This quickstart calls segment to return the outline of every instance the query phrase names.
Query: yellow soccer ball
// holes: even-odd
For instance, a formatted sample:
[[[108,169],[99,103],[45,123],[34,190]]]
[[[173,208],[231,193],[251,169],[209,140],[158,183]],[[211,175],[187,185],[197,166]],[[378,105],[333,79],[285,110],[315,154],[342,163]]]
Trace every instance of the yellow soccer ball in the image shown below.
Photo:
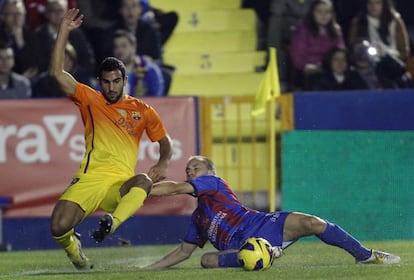
[[[272,246],[266,239],[262,238],[251,237],[246,240],[241,246],[238,253],[238,260],[243,269],[249,271],[260,271],[268,269],[272,266],[273,260]]]

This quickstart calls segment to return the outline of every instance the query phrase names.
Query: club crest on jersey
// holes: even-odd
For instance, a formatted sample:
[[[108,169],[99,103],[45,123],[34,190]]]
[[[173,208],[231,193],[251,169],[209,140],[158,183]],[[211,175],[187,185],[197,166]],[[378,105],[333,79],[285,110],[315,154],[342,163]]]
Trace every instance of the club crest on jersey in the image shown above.
[[[134,111],[130,114],[132,114],[132,119],[136,120],[140,120],[141,119],[141,115],[140,112],[136,112]]]
[[[117,109],[121,116],[125,118],[127,117],[127,113],[126,110],[122,109]]]

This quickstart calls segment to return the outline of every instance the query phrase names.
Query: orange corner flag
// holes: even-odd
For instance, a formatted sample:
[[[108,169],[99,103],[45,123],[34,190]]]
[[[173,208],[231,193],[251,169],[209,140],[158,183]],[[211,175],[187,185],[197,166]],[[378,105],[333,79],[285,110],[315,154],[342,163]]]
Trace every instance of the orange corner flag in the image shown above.
[[[256,94],[253,108],[251,114],[255,116],[259,115],[265,112],[266,108],[266,102],[270,100],[274,97],[280,96],[280,89],[279,76],[277,62],[276,53],[276,49],[270,46],[269,51],[269,62],[267,66],[266,70],[262,79],[260,82],[258,90]]]

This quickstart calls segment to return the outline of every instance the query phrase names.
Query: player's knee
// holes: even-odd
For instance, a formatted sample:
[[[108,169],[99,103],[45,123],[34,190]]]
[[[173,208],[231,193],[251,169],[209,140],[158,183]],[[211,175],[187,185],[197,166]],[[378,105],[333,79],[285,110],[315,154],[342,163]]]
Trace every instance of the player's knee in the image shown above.
[[[72,229],[84,218],[85,212],[77,203],[67,200],[59,200],[56,205],[53,211],[50,224],[50,230],[53,236],[60,236],[66,233]]]
[[[151,179],[147,174],[142,173],[133,177],[134,179],[134,181],[133,186],[137,186],[143,189],[148,193],[151,191],[153,183]]]
[[[62,235],[59,233],[61,232],[59,228],[55,225],[53,224],[52,223],[50,227],[50,231],[53,237],[54,236],[58,236]]]
[[[214,253],[206,253],[201,257],[201,261],[200,263],[203,268],[217,268],[218,266],[218,255]]]
[[[303,217],[301,222],[303,230],[305,231],[309,234],[319,234],[321,233],[325,230],[326,226],[326,222],[319,218],[315,216],[305,216],[307,217]]]
[[[50,229],[52,236],[59,237],[57,236],[61,236],[64,234],[70,229],[68,223],[63,219],[56,220],[56,219],[51,221]]]

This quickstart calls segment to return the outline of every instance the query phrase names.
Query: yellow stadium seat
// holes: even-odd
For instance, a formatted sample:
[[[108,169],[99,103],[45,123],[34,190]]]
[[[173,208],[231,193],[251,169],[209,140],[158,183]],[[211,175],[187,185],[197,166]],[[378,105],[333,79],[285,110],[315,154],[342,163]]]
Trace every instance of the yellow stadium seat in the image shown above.
[[[225,9],[223,10],[200,10],[196,11],[192,10],[185,10],[180,12],[179,15],[180,20],[174,31],[174,33],[193,31],[209,31],[232,30],[255,30],[256,26],[256,15],[254,9]]]
[[[151,6],[167,11],[173,11],[192,10],[197,11],[195,10],[212,9],[236,9],[241,8],[241,0],[151,0]]]
[[[266,120],[266,115],[262,114],[253,118],[251,114],[253,102],[246,103],[228,102],[224,102],[221,104],[216,104],[211,107],[211,130],[213,139],[227,138],[236,139],[249,139],[249,136],[254,135],[260,135],[261,138],[265,137],[269,125]]]
[[[214,158],[216,168],[219,175],[224,177],[232,186],[234,191],[241,192],[260,190],[267,190],[269,183],[269,178],[266,167],[268,164],[269,151],[267,143],[232,143],[220,144],[213,144],[212,153],[212,158]]]
[[[241,31],[237,30],[235,31],[215,31],[193,32],[187,32],[174,34],[167,42],[165,46],[165,53],[182,53],[184,52],[189,53],[212,52],[219,51],[223,52],[240,51],[252,51],[256,50],[257,40],[257,36],[255,31]]]
[[[263,77],[263,73],[240,73],[218,74],[201,74],[187,75],[175,74],[173,78],[169,94],[171,96],[203,96],[207,97],[228,96],[251,96],[255,94],[261,79]]]
[[[221,166],[216,164],[216,169],[220,171],[221,170],[227,170],[224,172],[219,172],[218,175],[223,176],[226,180],[232,187],[233,190],[238,193],[244,192],[267,191],[270,183],[269,179],[268,172],[265,167],[244,167],[238,168],[233,166],[225,165]],[[217,156],[213,155],[215,162],[217,161]]]
[[[256,68],[265,65],[266,53],[263,51],[253,51],[249,52],[228,52],[196,53],[166,53],[164,57],[164,63],[175,66],[177,74],[191,74],[214,73],[233,73],[254,72]]]

